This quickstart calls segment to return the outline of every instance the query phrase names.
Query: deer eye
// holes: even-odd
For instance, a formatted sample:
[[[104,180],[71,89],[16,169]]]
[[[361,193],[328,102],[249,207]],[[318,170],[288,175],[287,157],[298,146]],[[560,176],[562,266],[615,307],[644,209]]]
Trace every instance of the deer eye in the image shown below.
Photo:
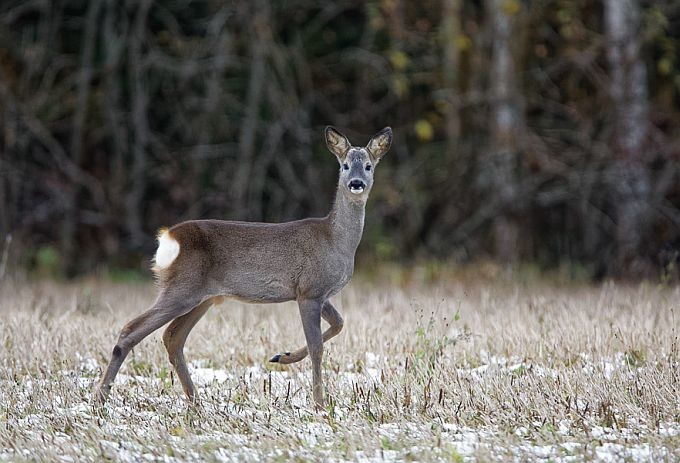
[[[372,167],[370,164],[367,164],[365,167],[365,170],[368,171],[366,172],[371,171]]]
[[[342,167],[343,167],[344,170],[349,170],[349,165],[346,163],[344,163]]]

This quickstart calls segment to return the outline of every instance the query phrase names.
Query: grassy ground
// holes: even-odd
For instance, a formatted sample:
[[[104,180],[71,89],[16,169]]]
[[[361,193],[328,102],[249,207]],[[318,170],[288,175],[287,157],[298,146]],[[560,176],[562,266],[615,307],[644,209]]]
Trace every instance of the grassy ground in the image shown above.
[[[102,460],[225,461],[403,461],[528,460],[579,461],[680,460],[680,349],[678,343],[680,288],[645,284],[627,287],[608,283],[597,287],[512,282],[502,278],[471,279],[448,277],[425,285],[417,276],[373,283],[359,276],[334,301],[346,320],[344,332],[325,346],[324,369],[329,405],[325,413],[315,413],[310,404],[310,361],[287,367],[266,363],[272,354],[302,346],[303,338],[295,304],[252,306],[231,301],[213,308],[191,334],[186,351],[203,404],[199,409],[187,408],[157,332],[137,347],[124,364],[106,407],[96,408],[90,402],[91,389],[106,363],[121,325],[151,304],[156,292],[152,284],[122,285],[92,281],[69,285],[50,283],[3,283],[0,293],[0,460],[98,461]]]

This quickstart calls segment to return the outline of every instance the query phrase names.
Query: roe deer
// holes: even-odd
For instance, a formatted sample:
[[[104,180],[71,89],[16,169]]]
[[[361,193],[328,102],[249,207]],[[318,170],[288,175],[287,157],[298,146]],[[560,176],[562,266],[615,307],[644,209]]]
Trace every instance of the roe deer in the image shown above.
[[[130,321],[122,328],[107,368],[98,386],[97,398],[104,402],[110,390],[111,384],[130,350],[149,334],[171,321],[163,335],[163,341],[188,400],[195,402],[195,391],[184,357],[183,348],[190,331],[213,304],[228,297],[251,303],[272,303],[297,300],[307,346],[294,351],[275,355],[269,361],[285,364],[297,362],[310,355],[313,369],[313,397],[318,407],[323,407],[323,392],[321,370],[323,343],[338,334],[343,326],[343,319],[328,299],[348,284],[353,272],[355,253],[363,232],[365,207],[373,182],[374,168],[391,146],[392,132],[389,126],[376,134],[365,147],[352,147],[348,139],[332,127],[327,127],[324,132],[327,146],[340,162],[340,174],[334,204],[328,216],[275,224],[210,220],[187,221],[160,232],[154,267],[160,289],[156,300],[147,311]],[[321,334],[321,316],[330,324],[329,328]]]

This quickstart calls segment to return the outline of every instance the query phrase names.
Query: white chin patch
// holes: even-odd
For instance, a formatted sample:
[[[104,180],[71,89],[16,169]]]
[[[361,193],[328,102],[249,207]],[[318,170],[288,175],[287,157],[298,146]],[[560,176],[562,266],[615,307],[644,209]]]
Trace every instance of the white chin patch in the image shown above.
[[[179,254],[180,246],[178,242],[171,236],[167,230],[165,230],[158,236],[159,245],[155,257],[155,263],[161,270],[169,267]]]
[[[362,187],[358,188],[350,188],[351,193],[356,194],[360,194],[364,192],[364,188]]]

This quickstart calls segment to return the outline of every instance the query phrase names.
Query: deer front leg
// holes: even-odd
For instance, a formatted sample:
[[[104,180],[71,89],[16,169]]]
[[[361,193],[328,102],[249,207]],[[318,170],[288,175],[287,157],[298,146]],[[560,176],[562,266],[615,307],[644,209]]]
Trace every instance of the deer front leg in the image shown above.
[[[323,342],[326,342],[341,332],[344,324],[344,320],[338,311],[333,306],[330,301],[327,300],[323,303],[321,315],[325,321],[329,323],[329,327],[323,334]],[[291,352],[280,353],[273,356],[269,361],[273,363],[290,364],[298,362],[304,359],[308,354],[308,350],[306,346]]]
[[[322,305],[321,301],[309,300],[300,300],[298,303],[304,332],[310,357],[312,362],[313,374],[313,395],[317,408],[323,408],[323,389],[321,367],[321,363],[323,351],[323,340],[320,326]]]

